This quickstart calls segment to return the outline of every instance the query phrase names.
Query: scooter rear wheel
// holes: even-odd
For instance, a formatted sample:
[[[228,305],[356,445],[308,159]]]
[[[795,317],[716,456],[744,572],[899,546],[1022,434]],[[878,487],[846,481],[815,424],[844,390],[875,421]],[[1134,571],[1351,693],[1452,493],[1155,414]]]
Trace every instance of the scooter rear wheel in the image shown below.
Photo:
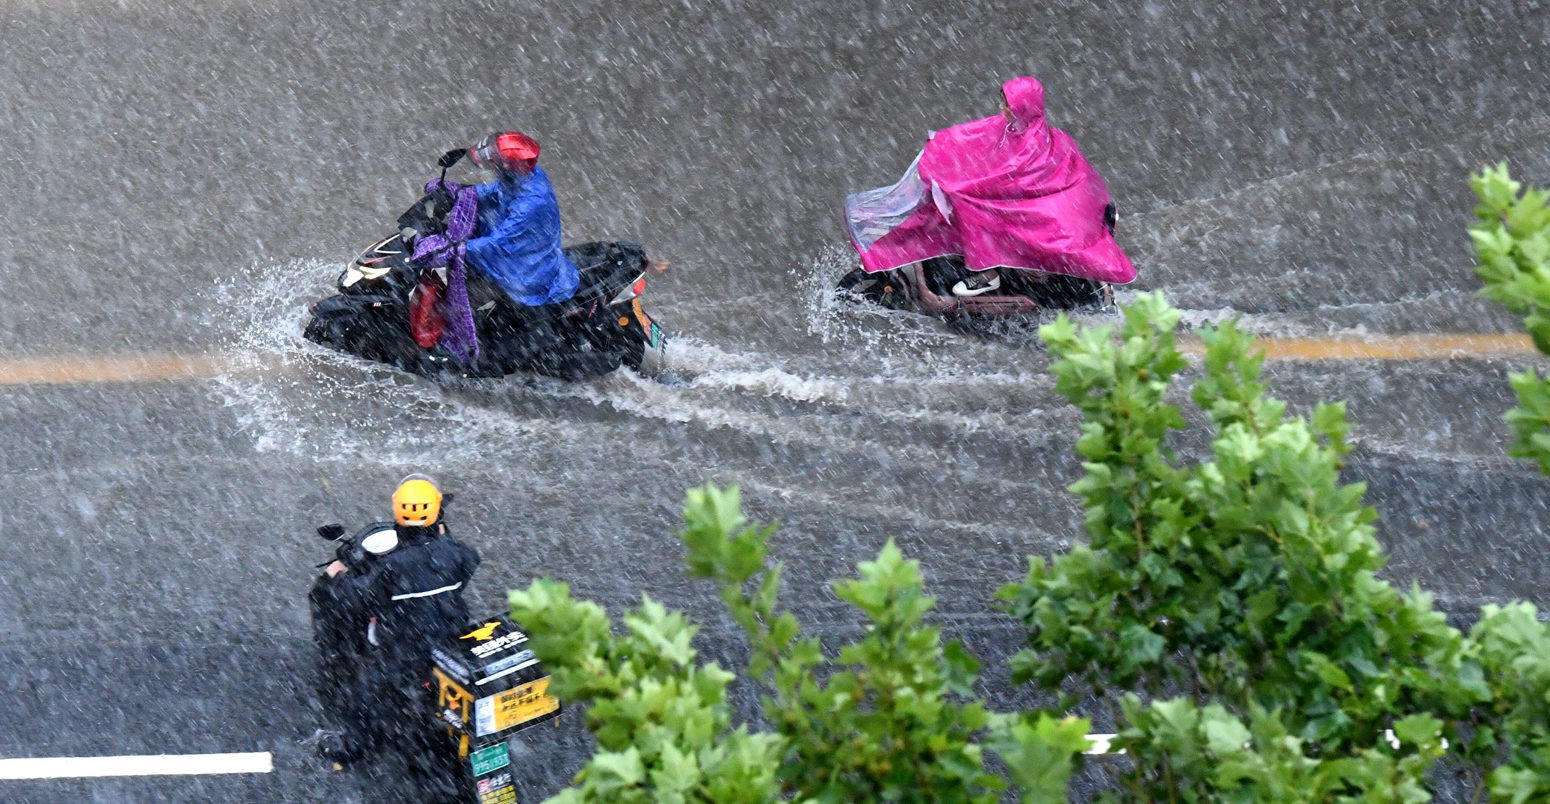
[[[637,372],[641,370],[647,348],[645,342],[630,331],[626,331],[623,336],[621,350],[621,365]]]

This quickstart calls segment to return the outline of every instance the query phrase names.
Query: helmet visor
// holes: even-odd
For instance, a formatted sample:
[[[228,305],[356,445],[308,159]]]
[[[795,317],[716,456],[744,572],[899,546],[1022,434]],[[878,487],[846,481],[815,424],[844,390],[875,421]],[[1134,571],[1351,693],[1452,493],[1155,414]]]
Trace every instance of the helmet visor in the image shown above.
[[[518,132],[503,132],[486,136],[469,150],[469,155],[475,164],[491,170],[524,174],[531,172],[536,164],[539,152],[538,142]]]

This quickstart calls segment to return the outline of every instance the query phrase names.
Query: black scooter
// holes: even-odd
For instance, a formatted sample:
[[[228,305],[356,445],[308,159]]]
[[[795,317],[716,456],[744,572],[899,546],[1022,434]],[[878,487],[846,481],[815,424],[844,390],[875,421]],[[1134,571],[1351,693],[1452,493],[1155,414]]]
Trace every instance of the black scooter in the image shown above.
[[[415,340],[410,323],[412,296],[432,269],[423,269],[410,261],[412,238],[440,234],[453,205],[451,194],[443,191],[425,195],[398,219],[400,232],[367,247],[337,278],[337,294],[313,303],[304,335],[309,340],[372,361],[431,378],[496,377],[525,371],[577,381],[607,374],[623,365],[650,377],[665,366],[665,333],[642,307],[647,274],[655,267],[638,244],[626,242],[593,242],[566,247],[563,252],[580,270],[580,285],[571,300],[532,308],[514,302],[496,285],[468,270],[467,285],[480,347],[478,357],[466,364],[439,347],[424,348]],[[441,158],[442,174],[460,159],[463,151],[451,151]]]
[[[556,721],[562,710],[560,701],[548,693],[549,676],[527,645],[528,635],[502,615],[467,624],[452,638],[430,650],[426,677],[408,679],[403,685],[371,686],[370,712],[361,712],[363,667],[374,661],[373,623],[363,621],[361,601],[354,600],[343,578],[320,573],[309,591],[314,643],[318,651],[317,693],[326,717],[336,723],[352,723],[358,728],[368,726],[376,736],[364,740],[377,749],[393,746],[403,756],[417,801],[460,802],[515,801],[530,776],[542,776],[549,735],[531,727]],[[334,556],[358,576],[372,571],[374,562],[398,548],[397,533],[392,523],[371,523],[350,537],[340,524],[318,527],[319,536],[337,544]]]

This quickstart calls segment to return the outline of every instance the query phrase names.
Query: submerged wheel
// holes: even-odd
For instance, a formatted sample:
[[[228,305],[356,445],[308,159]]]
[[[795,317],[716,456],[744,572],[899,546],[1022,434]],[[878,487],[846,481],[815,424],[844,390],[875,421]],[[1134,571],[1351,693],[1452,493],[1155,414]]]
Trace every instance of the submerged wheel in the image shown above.
[[[1042,308],[1065,310],[1101,310],[1112,304],[1112,290],[1106,283],[1062,275],[1051,275],[1046,280],[1035,285],[1029,294]]]
[[[559,342],[535,356],[528,368],[537,373],[567,381],[584,381],[610,373],[619,367],[623,358],[624,344],[619,338],[624,334],[622,330],[617,333],[594,329],[578,329],[564,332]]]
[[[314,343],[323,344],[327,343],[325,330],[322,324],[318,318],[314,316],[309,319],[304,329],[303,338]]]
[[[837,284],[836,289],[863,298],[873,301],[878,301],[881,288],[877,278],[863,270],[858,268],[845,275]]]
[[[903,297],[901,283],[893,271],[869,273],[859,268],[847,274],[836,284],[836,289],[844,294],[840,297],[847,301],[863,300],[893,308],[901,306]]]
[[[622,365],[640,373],[644,361],[647,349],[646,344],[641,338],[635,337],[633,332],[625,331],[623,337],[621,360]]]
[[[660,379],[668,367],[666,355],[666,346],[669,335],[658,327],[656,344],[648,344],[636,330],[630,329],[624,332],[625,342],[622,347],[623,352],[622,363],[643,377]]]

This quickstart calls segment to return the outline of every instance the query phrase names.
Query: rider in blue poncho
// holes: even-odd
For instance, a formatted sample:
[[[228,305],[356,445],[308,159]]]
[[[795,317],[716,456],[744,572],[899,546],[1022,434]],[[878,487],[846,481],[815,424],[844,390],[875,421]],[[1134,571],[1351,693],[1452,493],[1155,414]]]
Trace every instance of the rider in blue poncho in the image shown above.
[[[540,146],[531,138],[516,131],[488,135],[468,152],[475,164],[495,172],[496,180],[476,187],[478,202],[477,222],[466,248],[467,263],[496,284],[513,300],[529,307],[565,301],[575,295],[579,282],[578,268],[561,252],[561,219],[553,189],[544,171],[536,165]]]

